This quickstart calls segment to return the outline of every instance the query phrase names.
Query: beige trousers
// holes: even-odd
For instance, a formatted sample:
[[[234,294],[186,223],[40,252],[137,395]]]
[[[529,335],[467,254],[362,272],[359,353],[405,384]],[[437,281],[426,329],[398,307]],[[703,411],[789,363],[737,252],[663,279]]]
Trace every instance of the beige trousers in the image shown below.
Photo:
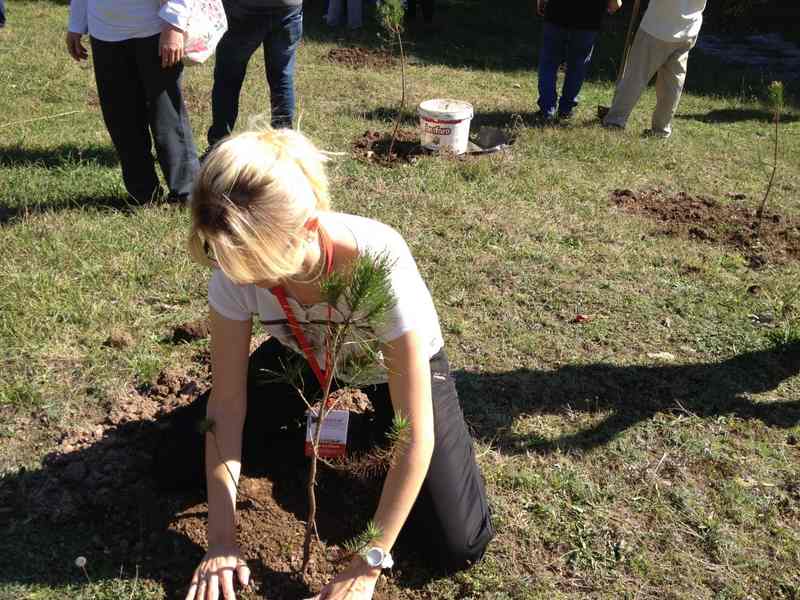
[[[656,88],[656,106],[652,116],[652,132],[665,137],[670,135],[672,130],[671,123],[678,106],[685,80],[689,53],[696,42],[696,38],[675,42],[665,42],[639,29],[632,44],[624,74],[616,88],[612,105],[603,122],[606,125],[624,127],[634,107],[653,76],[657,73]]]

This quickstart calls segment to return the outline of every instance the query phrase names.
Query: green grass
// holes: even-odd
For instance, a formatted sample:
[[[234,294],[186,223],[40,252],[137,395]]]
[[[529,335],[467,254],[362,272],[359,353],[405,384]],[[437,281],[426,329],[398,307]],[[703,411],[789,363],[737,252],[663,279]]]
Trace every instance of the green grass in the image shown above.
[[[499,533],[484,562],[467,572],[428,583],[421,592],[396,584],[399,597],[514,599],[543,598],[800,598],[800,412],[797,356],[779,350],[800,341],[798,262],[752,271],[733,250],[658,235],[657,224],[618,211],[608,200],[613,188],[680,190],[728,201],[727,193],[742,193],[755,209],[769,176],[772,132],[759,101],[759,84],[695,52],[672,138],[666,142],[640,138],[655,100],[652,88],[645,93],[625,133],[606,132],[592,122],[595,105],[610,103],[623,23],[618,21],[603,35],[575,123],[555,129],[522,128],[511,154],[461,161],[436,156],[387,170],[350,157],[351,141],[368,129],[388,130],[399,91],[397,73],[380,70],[352,71],[324,59],[338,38],[320,27],[318,8],[309,9],[297,69],[297,95],[303,131],[326,149],[345,153],[330,165],[335,207],[392,223],[407,237],[436,301],[467,416],[473,426]],[[98,108],[90,66],[73,64],[62,47],[67,10],[62,3],[11,1],[8,28],[0,36],[0,308],[0,469],[11,480],[22,466],[35,471],[65,429],[98,421],[131,388],[154,380],[163,367],[189,364],[205,342],[179,346],[164,343],[171,327],[204,313],[206,272],[191,263],[183,249],[189,215],[177,206],[127,206],[114,155]],[[476,2],[456,1],[444,5],[445,30],[430,38],[411,31],[408,46],[422,64],[409,66],[410,106],[428,97],[454,96],[475,104],[476,123],[506,124],[535,112],[537,24],[526,2],[496,12]],[[54,531],[40,557],[11,559],[24,544],[26,523],[8,518],[0,540],[0,598],[157,598],[165,594],[162,582],[134,575],[136,564],[97,564],[91,586],[71,564],[81,543]],[[800,217],[800,115],[791,107],[783,126],[779,170],[769,205],[787,216]],[[211,65],[186,71],[185,88],[199,147],[210,121]],[[242,121],[268,107],[259,56],[251,66],[242,100]],[[114,329],[129,332],[135,343],[119,350],[102,345]],[[374,30],[350,41],[376,45]],[[771,323],[757,324],[749,315],[774,314]],[[583,325],[569,323],[577,312],[593,317]],[[647,356],[659,352],[674,354],[673,363]]]

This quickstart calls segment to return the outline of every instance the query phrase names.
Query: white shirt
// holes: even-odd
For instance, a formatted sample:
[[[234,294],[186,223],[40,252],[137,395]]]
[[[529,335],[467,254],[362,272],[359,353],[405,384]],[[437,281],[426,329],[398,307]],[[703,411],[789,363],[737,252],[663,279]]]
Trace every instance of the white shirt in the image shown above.
[[[186,29],[190,11],[193,0],[168,0],[162,5],[159,0],[71,0],[68,30],[75,33],[86,34],[103,41],[114,42],[135,38],[144,38],[159,34],[165,21],[182,30]]]
[[[641,23],[641,28],[647,33],[661,40],[669,42],[677,42],[696,38],[702,26],[703,12],[706,6],[706,0],[651,0]]]
[[[380,326],[366,332],[366,336],[386,344],[413,330],[417,332],[424,343],[428,358],[432,358],[443,346],[443,339],[437,314],[429,291],[419,272],[410,250],[401,235],[390,227],[374,220],[352,215],[340,214],[341,222],[350,230],[356,242],[359,255],[386,256],[391,266],[390,285],[396,302]],[[252,315],[257,315],[265,329],[284,345],[303,355],[299,346],[287,323],[287,319],[277,299],[269,290],[253,285],[237,285],[218,269],[213,272],[208,289],[209,305],[223,316],[232,320],[243,321],[251,319]],[[323,343],[330,306],[325,303],[303,305],[288,297],[289,304],[315,354],[321,368],[325,368]],[[346,372],[338,371],[337,376],[346,381],[362,384],[386,381],[385,371],[373,370],[356,378]],[[344,321],[347,306],[331,307],[331,321],[338,322]],[[363,329],[359,338],[365,338]]]

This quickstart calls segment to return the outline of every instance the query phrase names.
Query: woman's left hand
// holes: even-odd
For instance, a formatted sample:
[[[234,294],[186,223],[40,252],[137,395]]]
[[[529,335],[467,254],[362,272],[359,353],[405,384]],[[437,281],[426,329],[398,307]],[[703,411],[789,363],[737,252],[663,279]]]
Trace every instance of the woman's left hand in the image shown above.
[[[369,567],[361,557],[355,557],[345,570],[341,572],[315,596],[309,600],[371,600],[380,573],[380,569]]]

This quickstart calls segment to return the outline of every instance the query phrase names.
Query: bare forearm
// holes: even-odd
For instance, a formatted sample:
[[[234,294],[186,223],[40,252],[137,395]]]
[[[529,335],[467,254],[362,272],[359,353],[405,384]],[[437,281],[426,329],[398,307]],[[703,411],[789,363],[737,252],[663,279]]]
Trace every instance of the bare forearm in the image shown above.
[[[208,532],[209,544],[226,544],[234,542],[236,533],[235,522],[237,482],[240,474],[243,415],[222,414],[216,407],[213,396],[209,403],[208,417],[213,423],[213,432],[207,433],[205,442],[208,503]]]
[[[382,548],[389,549],[393,546],[418,496],[429,467],[433,450],[433,439],[423,439],[418,441],[412,441],[405,452],[399,457],[395,464],[388,472],[374,520],[381,530],[381,537],[375,542]]]

